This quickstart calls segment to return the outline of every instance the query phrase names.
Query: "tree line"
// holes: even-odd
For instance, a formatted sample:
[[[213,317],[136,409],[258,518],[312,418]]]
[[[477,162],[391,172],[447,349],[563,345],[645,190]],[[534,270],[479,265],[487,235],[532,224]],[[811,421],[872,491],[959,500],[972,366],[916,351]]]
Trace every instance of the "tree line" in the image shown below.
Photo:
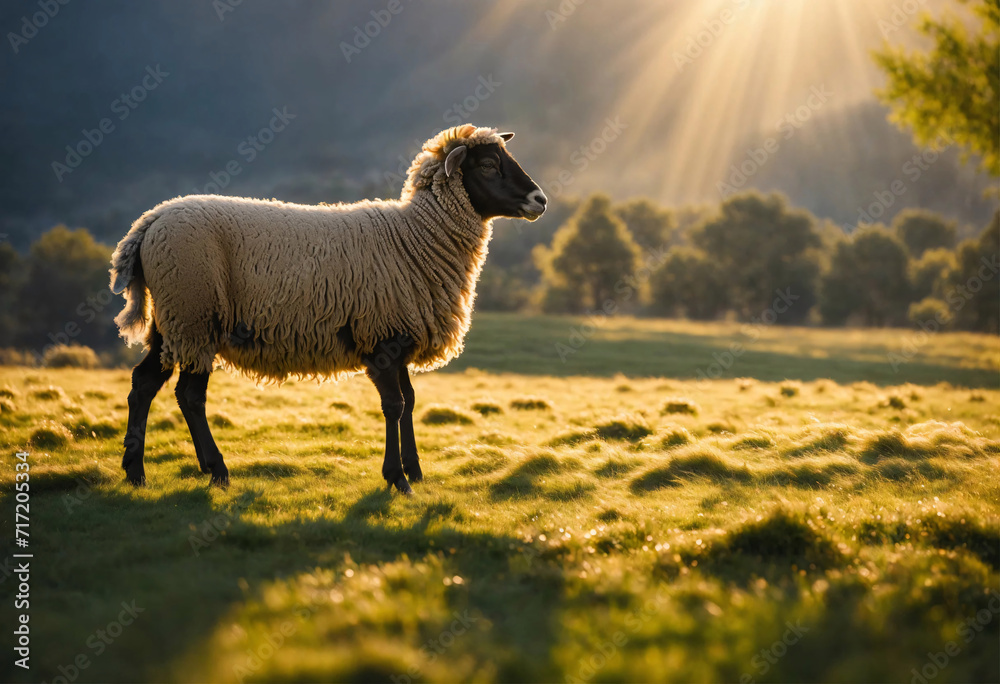
[[[708,320],[727,319],[753,321],[770,316],[776,300],[782,301],[775,323],[835,326],[914,326],[998,333],[1000,310],[1000,217],[997,213],[976,237],[958,241],[958,224],[930,211],[910,209],[900,212],[890,224],[863,224],[849,232],[804,210],[790,207],[782,195],[747,192],[730,197],[714,210],[706,210],[693,221],[642,198],[617,205],[600,193],[574,204],[573,212],[555,232],[550,244],[535,246],[532,255],[538,281],[504,282],[507,288],[527,293],[514,301],[498,298],[490,288],[497,276],[488,273],[484,308],[533,309],[551,313],[625,312],[640,315]]]

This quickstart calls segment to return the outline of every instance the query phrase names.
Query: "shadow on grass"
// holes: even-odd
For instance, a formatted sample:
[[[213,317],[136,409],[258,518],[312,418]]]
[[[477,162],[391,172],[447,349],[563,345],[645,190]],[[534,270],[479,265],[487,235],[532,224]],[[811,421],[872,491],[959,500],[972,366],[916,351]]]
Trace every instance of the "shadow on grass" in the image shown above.
[[[277,578],[292,578],[319,568],[338,570],[348,556],[357,564],[379,564],[438,555],[450,573],[471,579],[460,599],[449,599],[448,610],[474,612],[492,623],[491,631],[476,633],[484,649],[508,656],[496,660],[498,678],[506,680],[550,680],[559,675],[551,655],[557,643],[564,580],[546,559],[530,558],[515,570],[509,562],[519,539],[497,534],[460,532],[447,523],[462,514],[448,501],[430,501],[416,520],[401,524],[393,512],[396,495],[381,487],[361,492],[340,518],[304,517],[274,527],[259,523],[273,507],[266,487],[253,488],[220,506],[218,493],[200,485],[152,498],[124,485],[97,489],[68,517],[60,499],[92,472],[85,468],[49,475],[44,490],[33,493],[31,529],[45,532],[32,540],[31,621],[40,636],[33,642],[31,681],[54,678],[82,652],[90,659],[85,681],[140,681],[190,678],[183,670],[250,595],[260,595]],[[121,612],[121,603],[134,601],[142,610],[133,627],[126,628],[99,658],[88,644],[96,629],[103,628]],[[0,579],[0,597],[9,612],[18,583]],[[0,668],[1,681],[28,681],[9,659]],[[370,662],[365,670],[342,673],[345,680],[358,681],[387,673],[370,671]],[[13,497],[8,493],[0,499],[1,514],[12,528]],[[391,591],[382,600],[392,603]]]

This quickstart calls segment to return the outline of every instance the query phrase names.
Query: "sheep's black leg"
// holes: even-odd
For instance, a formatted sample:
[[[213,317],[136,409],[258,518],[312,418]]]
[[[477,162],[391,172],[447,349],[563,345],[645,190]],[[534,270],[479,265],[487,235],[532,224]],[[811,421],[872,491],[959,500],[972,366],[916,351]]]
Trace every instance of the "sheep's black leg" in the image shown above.
[[[411,484],[421,481],[423,478],[416,446],[412,418],[415,396],[406,365],[404,363],[399,369],[398,375],[404,403],[403,412],[400,423],[401,454],[403,469]]]
[[[198,459],[203,471],[212,475],[212,483],[223,486],[229,486],[229,473],[222,456],[214,441],[206,416],[206,397],[209,374],[182,371],[175,390],[178,403],[190,430]]]
[[[143,485],[146,481],[143,462],[145,437],[149,408],[156,394],[172,373],[172,368],[163,370],[160,359],[163,337],[154,327],[151,334],[149,351],[143,360],[132,371],[132,388],[128,397],[129,410],[126,434],[124,444],[125,449],[122,464],[127,480],[134,485]]]
[[[404,475],[399,448],[399,422],[404,410],[404,402],[399,383],[398,371],[395,361],[386,368],[376,368],[374,364],[367,361],[368,367],[367,374],[380,394],[382,411],[385,417],[386,427],[386,439],[384,460],[382,474],[390,487],[394,485],[404,494],[411,494],[412,491]]]

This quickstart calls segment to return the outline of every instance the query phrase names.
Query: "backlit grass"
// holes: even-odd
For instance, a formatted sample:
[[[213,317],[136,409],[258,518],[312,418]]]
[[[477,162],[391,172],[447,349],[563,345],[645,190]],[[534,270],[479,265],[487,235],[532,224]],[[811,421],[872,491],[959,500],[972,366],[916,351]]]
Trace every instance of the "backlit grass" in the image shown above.
[[[212,375],[207,413],[234,480],[228,491],[207,486],[169,384],[152,404],[146,458],[147,488],[125,486],[119,467],[129,379],[127,371],[0,369],[1,396],[12,405],[0,412],[5,559],[13,552],[13,451],[25,448],[31,464],[31,612],[33,673],[28,678],[4,659],[3,681],[52,680],[81,653],[90,661],[78,681],[402,681],[737,681],[908,681],[951,641],[960,649],[933,681],[998,681],[1000,569],[1000,399],[995,374],[963,387],[961,363],[932,384],[872,383],[843,369],[841,379],[753,376],[752,365],[733,368],[737,377],[706,381],[656,376],[558,377],[561,373],[520,375],[472,370],[415,376],[415,427],[425,478],[409,499],[387,491],[380,477],[383,430],[377,393],[363,376],[327,386],[301,381],[263,389],[223,373]],[[143,611],[100,655],[87,642],[134,600]],[[15,581],[0,582],[3,624],[11,625]],[[684,401],[697,410],[664,412],[667,403]]]

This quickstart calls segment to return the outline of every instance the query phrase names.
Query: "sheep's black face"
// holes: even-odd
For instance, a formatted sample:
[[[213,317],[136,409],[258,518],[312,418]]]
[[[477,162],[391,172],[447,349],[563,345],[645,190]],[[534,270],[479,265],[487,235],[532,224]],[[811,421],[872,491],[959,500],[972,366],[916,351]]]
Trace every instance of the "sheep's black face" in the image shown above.
[[[463,185],[475,210],[484,220],[498,217],[521,218],[534,221],[544,212],[547,198],[540,188],[524,171],[513,157],[498,142],[470,147],[461,165]]]

